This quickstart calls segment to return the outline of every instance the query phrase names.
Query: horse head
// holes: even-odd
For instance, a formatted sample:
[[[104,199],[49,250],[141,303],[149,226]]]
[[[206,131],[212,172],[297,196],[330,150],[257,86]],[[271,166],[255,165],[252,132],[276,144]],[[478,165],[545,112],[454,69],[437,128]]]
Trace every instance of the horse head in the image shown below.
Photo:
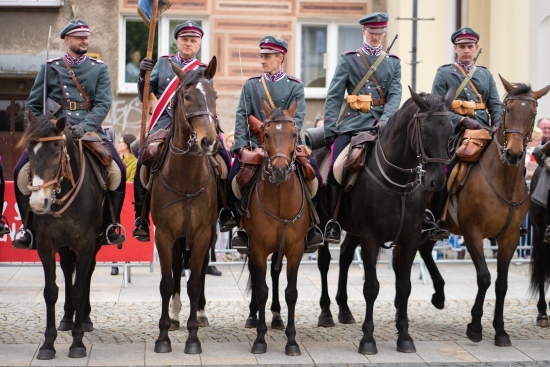
[[[262,107],[267,117],[263,126],[265,142],[264,146],[267,158],[266,162],[267,166],[263,171],[269,175],[269,178],[272,183],[279,184],[288,180],[295,168],[295,150],[298,138],[298,131],[293,118],[297,108],[297,100],[293,102],[288,110],[283,110],[280,108],[272,108],[262,99]]]
[[[205,71],[195,70],[184,72],[171,61],[173,70],[180,81],[179,85],[176,91],[174,109],[175,113],[174,120],[174,126],[175,132],[179,131],[182,127],[189,135],[187,143],[189,149],[194,145],[198,145],[201,152],[207,155],[212,155],[217,153],[219,148],[218,137],[218,118],[216,112],[216,106],[217,94],[209,80],[213,78],[216,72],[217,64],[217,60],[214,55]],[[177,140],[176,133],[173,139]]]
[[[517,166],[524,160],[526,145],[531,140],[531,136],[534,126],[535,118],[537,113],[538,99],[547,94],[550,89],[550,85],[538,91],[532,91],[530,86],[522,83],[512,84],[499,75],[506,92],[503,104],[503,111],[498,129],[497,140],[501,148],[501,160],[509,165]]]
[[[455,94],[455,88],[453,87],[448,91],[445,97],[430,95],[421,95],[416,93],[409,87],[412,98],[419,110],[413,115],[413,122],[409,124],[409,135],[411,144],[411,148],[415,151],[420,160],[419,164],[422,168],[421,177],[421,184],[429,191],[439,191],[443,189],[446,179],[444,171],[444,165],[449,163],[448,148],[448,140],[453,131],[453,126],[451,122],[449,109]]]
[[[64,133],[66,122],[65,118],[55,119],[54,115],[39,116],[35,117],[29,110],[29,123],[17,147],[25,147],[29,158],[29,180],[28,187],[31,191],[30,202],[30,207],[35,214],[47,214],[56,195],[60,190],[61,182],[63,178],[63,166],[69,164],[69,159],[67,151],[67,142]]]

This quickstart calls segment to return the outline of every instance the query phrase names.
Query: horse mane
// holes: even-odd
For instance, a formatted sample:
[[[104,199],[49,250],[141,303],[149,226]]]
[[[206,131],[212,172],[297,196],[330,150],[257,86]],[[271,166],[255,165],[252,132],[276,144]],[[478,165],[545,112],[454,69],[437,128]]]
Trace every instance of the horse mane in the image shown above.
[[[187,73],[182,83],[182,85],[187,87],[196,84],[201,80],[199,79],[205,78],[204,73],[204,71],[199,69],[195,69]]]
[[[280,107],[275,108],[277,109],[272,110],[268,117],[268,118],[272,119],[276,119],[285,117],[284,112]]]
[[[53,115],[48,113],[49,114],[37,116],[29,123],[24,132],[17,146],[20,147],[25,147],[29,145],[29,143],[47,135],[54,127],[51,121],[56,119]]]
[[[507,97],[511,96],[515,96],[523,94],[530,93],[531,91],[531,87],[529,84],[521,83],[514,83],[515,88],[504,95],[504,101]]]

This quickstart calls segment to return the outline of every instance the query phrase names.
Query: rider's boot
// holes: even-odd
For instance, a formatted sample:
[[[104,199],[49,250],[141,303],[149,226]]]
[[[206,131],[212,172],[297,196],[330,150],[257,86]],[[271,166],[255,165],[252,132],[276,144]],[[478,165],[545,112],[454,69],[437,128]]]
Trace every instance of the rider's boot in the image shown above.
[[[6,217],[2,215],[0,215],[0,237],[10,233],[9,224]]]
[[[322,232],[318,226],[315,225],[309,229],[306,235],[305,246],[304,253],[312,253],[316,251],[319,247],[323,246],[324,242],[324,237]]]
[[[446,222],[442,220],[443,211],[448,197],[448,193],[445,189],[441,191],[434,193],[432,201],[433,216],[437,226],[430,234],[430,238],[436,240],[444,239],[448,239],[450,235]]]
[[[125,238],[123,228],[120,223],[120,212],[121,214],[125,193],[116,191],[108,191],[108,193],[113,209],[115,217],[113,221],[108,199],[104,203],[103,219],[100,238],[102,244],[108,245],[115,244],[120,247],[125,242]]]
[[[544,237],[544,242],[549,243],[550,243],[550,190],[548,190],[548,194],[546,210],[546,224],[547,226]]]
[[[324,236],[324,240],[329,243],[340,243],[341,231],[341,227],[337,220],[331,219],[334,217],[334,213],[340,194],[341,186],[339,185],[327,184],[327,203],[329,214],[330,219],[326,224]]]
[[[219,213],[219,219],[218,217],[220,228],[220,232],[227,232],[236,227],[238,223],[236,217],[237,219],[237,214],[233,212],[228,203],[228,207],[222,207]],[[228,180],[224,179],[220,179],[222,188],[227,191],[226,185]],[[227,196],[225,192],[220,194]]]
[[[237,250],[239,253],[244,255],[249,253],[249,237],[245,229],[238,227],[234,233],[231,240],[231,244],[232,248]],[[237,214],[237,221],[239,218],[239,214],[237,209],[239,204],[238,202],[228,204],[231,206],[233,212]]]
[[[147,190],[140,186],[134,184],[134,196],[135,220],[134,227],[132,235],[140,242],[146,242],[150,241],[150,236],[149,207],[149,201],[146,197]],[[145,212],[143,216],[142,215],[145,206]]]
[[[20,238],[16,238],[12,241],[12,245],[16,248],[25,249],[36,249],[36,239],[33,231],[32,230],[32,220],[33,214],[30,210],[30,196],[24,195],[17,195],[16,199],[20,214],[20,215],[24,222],[27,216],[26,222],[23,229],[24,230],[23,234]],[[28,218],[26,213],[28,212]]]

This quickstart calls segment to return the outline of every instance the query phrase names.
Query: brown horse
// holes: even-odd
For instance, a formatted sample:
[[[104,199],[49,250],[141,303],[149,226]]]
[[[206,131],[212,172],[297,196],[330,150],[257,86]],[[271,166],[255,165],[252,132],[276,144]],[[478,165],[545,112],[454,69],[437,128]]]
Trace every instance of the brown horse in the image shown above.
[[[450,197],[447,215],[447,222],[452,233],[463,235],[477,272],[478,293],[471,311],[472,319],[467,328],[467,337],[474,342],[482,341],[482,329],[481,320],[486,292],[492,280],[484,256],[482,239],[487,238],[495,238],[498,244],[497,265],[497,277],[495,285],[496,300],[493,324],[495,331],[495,346],[511,346],[511,341],[504,328],[503,310],[506,292],[509,265],[519,242],[520,227],[529,207],[529,194],[524,176],[525,148],[531,136],[537,111],[537,100],[548,93],[550,86],[534,92],[529,86],[524,84],[512,84],[500,77],[507,93],[503,105],[504,111],[492,142],[487,146],[478,163],[473,165],[462,189]],[[431,256],[434,241],[430,241],[420,249],[434,282],[435,293],[432,302],[437,308],[443,308],[444,296],[443,288],[444,283]]]
[[[214,76],[218,64],[214,56],[205,71],[195,70],[185,73],[172,64],[173,69],[180,82],[175,94],[174,117],[171,135],[167,140],[163,163],[151,166],[151,207],[152,217],[156,227],[155,241],[159,256],[161,268],[160,292],[162,299],[162,311],[159,323],[160,334],[155,344],[155,352],[160,353],[171,352],[171,344],[168,334],[171,323],[169,313],[169,304],[174,288],[174,277],[181,278],[182,251],[179,247],[179,238],[184,238],[185,251],[190,251],[190,266],[191,274],[186,288],[190,301],[190,313],[187,325],[189,334],[186,343],[185,354],[197,354],[202,352],[198,334],[198,326],[197,314],[199,298],[203,289],[209,249],[216,232],[217,206],[217,196],[216,179],[209,156],[215,154],[219,148],[217,133],[218,125],[216,111],[217,94],[209,80]]]
[[[267,118],[263,126],[265,133],[265,145],[266,158],[261,168],[260,177],[253,185],[250,190],[249,216],[244,216],[244,226],[250,237],[250,252],[249,256],[252,287],[252,302],[257,302],[259,313],[257,333],[251,352],[255,354],[264,353],[268,350],[265,338],[267,327],[265,320],[265,311],[269,290],[265,280],[268,254],[278,252],[275,268],[280,269],[282,257],[286,255],[288,285],[284,293],[288,308],[288,321],[286,331],[288,339],[285,349],[285,353],[292,356],[301,355],[300,349],[295,339],[295,307],[297,299],[297,279],[299,266],[304,252],[306,234],[310,225],[309,206],[305,191],[306,187],[300,173],[296,171],[295,151],[298,140],[298,132],[293,119],[297,104],[293,102],[288,110],[272,109],[264,101],[263,106]]]

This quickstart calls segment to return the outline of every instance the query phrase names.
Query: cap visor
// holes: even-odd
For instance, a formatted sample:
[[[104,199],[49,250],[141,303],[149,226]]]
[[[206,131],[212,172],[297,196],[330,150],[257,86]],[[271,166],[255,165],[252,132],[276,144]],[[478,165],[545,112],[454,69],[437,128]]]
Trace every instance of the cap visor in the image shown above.
[[[203,36],[199,33],[195,32],[183,31],[185,32],[180,32],[178,35],[178,37],[184,37],[182,36],[191,37],[201,37]]]
[[[261,49],[260,52],[260,54],[268,54],[281,53],[283,52],[279,50],[269,49]]]
[[[89,36],[92,34],[88,31],[75,31],[77,32],[67,33],[66,36],[77,37],[82,37]]]
[[[454,44],[474,43],[476,43],[479,41],[475,39],[465,38],[461,38],[463,39],[459,39],[455,40]]]
[[[377,34],[381,34],[386,33],[387,28],[386,27],[382,28],[372,28],[366,27],[367,31],[370,33]]]

